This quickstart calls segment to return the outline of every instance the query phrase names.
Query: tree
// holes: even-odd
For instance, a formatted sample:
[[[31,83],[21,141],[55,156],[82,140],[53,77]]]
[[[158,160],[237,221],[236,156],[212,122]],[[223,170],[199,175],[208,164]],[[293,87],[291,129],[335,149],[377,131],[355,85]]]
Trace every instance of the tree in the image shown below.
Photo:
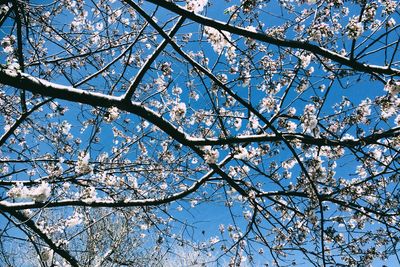
[[[399,188],[400,108],[399,3],[391,0],[367,1],[283,1],[243,0],[239,1],[95,0],[28,1],[0,0],[1,13],[0,122],[3,129],[0,139],[0,163],[1,263],[10,266],[134,266],[165,265],[173,260],[185,264],[218,264],[235,266],[267,263],[279,266],[364,266],[388,260],[399,263]],[[189,256],[180,260],[183,250]]]

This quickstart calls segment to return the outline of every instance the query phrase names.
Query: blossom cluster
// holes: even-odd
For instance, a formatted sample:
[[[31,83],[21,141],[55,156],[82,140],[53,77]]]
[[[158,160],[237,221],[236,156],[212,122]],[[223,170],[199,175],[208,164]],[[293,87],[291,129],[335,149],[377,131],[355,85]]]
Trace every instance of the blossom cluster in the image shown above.
[[[13,44],[14,45],[16,41],[16,37],[13,35],[8,35],[10,36],[5,36],[1,41],[1,43],[0,43],[3,48],[3,51],[6,53],[12,53],[14,50]]]
[[[116,107],[112,107],[108,109],[105,116],[104,115],[104,120],[108,123],[110,123],[115,120],[119,118],[120,114],[119,109]]]
[[[388,81],[383,89],[393,95],[396,95],[400,93],[400,80],[394,80],[392,79]]]
[[[208,0],[187,0],[186,3],[186,7],[187,9],[196,13],[199,13],[203,11],[208,2]]]
[[[214,149],[213,150],[211,146],[205,146],[204,149],[204,160],[209,164],[215,164],[217,161],[219,157],[219,153],[218,150]]]
[[[369,99],[364,99],[357,108],[356,111],[356,119],[358,123],[363,122],[363,123],[367,123],[368,122],[368,118],[371,114],[371,110],[370,108],[371,104],[371,100]]]
[[[92,167],[91,167],[89,162],[90,158],[90,154],[87,152],[81,152],[78,158],[75,168],[76,173],[81,174],[86,174],[92,171]]]
[[[318,120],[316,114],[316,109],[314,105],[313,104],[309,104],[305,106],[303,115],[301,119],[302,123],[303,130],[309,133],[313,132],[313,130],[317,128]]]
[[[269,112],[273,111],[276,107],[277,104],[275,99],[271,96],[268,96],[262,99],[260,107],[261,107],[260,112],[266,111]]]
[[[332,37],[333,33],[332,32],[332,28],[326,23],[322,22],[312,25],[313,26],[308,29],[309,39],[313,41],[321,41],[326,38],[331,37]]]
[[[352,17],[346,27],[346,31],[347,35],[350,39],[356,39],[360,37],[364,30],[362,22],[360,22],[358,17]]]
[[[31,199],[36,202],[44,202],[50,197],[51,193],[51,188],[49,184],[48,183],[43,181],[41,184],[35,187],[28,188],[21,183],[17,183],[15,187],[14,185],[7,193],[7,194],[10,198],[17,199]]]
[[[172,121],[179,121],[185,118],[186,112],[186,104],[183,102],[179,102],[181,103],[176,103],[172,108],[170,112],[170,116]]]
[[[213,48],[213,50],[219,54],[226,48],[226,50],[225,55],[232,64],[235,60],[236,56],[236,51],[235,53],[236,48],[232,45],[231,36],[229,32],[221,31],[211,27],[204,27],[204,33],[207,38],[208,42],[210,43]]]

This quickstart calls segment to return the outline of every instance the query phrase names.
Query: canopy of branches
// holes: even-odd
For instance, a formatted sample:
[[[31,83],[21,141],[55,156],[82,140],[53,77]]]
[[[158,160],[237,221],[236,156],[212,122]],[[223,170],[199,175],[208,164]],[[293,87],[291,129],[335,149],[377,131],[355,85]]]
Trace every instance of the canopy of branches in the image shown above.
[[[58,0],[0,0],[0,266],[131,266],[206,265],[239,266],[268,264],[276,266],[364,266],[387,263],[399,264],[400,218],[399,160],[400,144],[400,12],[399,1],[287,0]]]

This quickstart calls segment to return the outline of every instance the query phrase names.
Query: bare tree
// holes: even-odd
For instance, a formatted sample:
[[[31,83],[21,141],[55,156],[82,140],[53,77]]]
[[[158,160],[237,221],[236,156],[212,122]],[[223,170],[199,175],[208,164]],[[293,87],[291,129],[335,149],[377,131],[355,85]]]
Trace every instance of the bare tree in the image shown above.
[[[399,173],[400,123],[399,2],[389,0],[371,1],[239,0],[214,1],[200,0],[173,1],[161,0],[74,0],[44,1],[0,0],[1,42],[0,65],[0,162],[1,264],[9,266],[34,265],[49,266],[163,266],[170,264],[228,265],[233,266],[262,264],[308,266],[364,266],[388,260],[399,263]]]

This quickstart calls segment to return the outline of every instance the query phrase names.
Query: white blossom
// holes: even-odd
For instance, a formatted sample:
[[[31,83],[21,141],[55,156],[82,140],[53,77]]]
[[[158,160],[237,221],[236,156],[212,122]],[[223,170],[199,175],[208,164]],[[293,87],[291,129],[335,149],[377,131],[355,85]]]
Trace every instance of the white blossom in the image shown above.
[[[52,263],[54,255],[54,251],[50,248],[44,248],[40,255],[40,260],[44,261],[49,267]]]
[[[96,30],[100,31],[104,29],[103,28],[104,26],[102,22],[98,22],[97,24],[96,22]]]
[[[61,126],[61,130],[64,135],[68,135],[71,129],[72,125],[66,121],[63,121]]]
[[[209,0],[186,0],[186,7],[187,9],[196,13],[199,13],[203,11],[205,6],[207,5],[208,1]]]
[[[194,208],[198,203],[198,201],[196,200],[191,200],[190,203],[192,208]]]
[[[228,14],[230,15],[230,19],[233,21],[237,19],[238,15],[237,9],[238,11],[238,7],[237,5],[233,5],[229,7],[224,10],[224,14]]]
[[[85,202],[90,203],[94,202],[97,198],[97,193],[96,189],[92,186],[89,186],[82,191],[81,196],[81,197]]]
[[[241,128],[242,124],[242,119],[240,118],[235,118],[234,121],[234,126],[236,130],[239,130]]]
[[[400,93],[400,80],[394,80],[392,79],[388,81],[383,89],[393,95],[396,95]]]
[[[271,96],[269,96],[262,99],[260,107],[261,107],[260,112],[262,112],[266,110],[268,112],[270,112],[274,110],[276,106],[276,102],[274,98]]]
[[[219,54],[224,50],[222,49],[226,48],[226,55],[232,64],[233,63],[236,57],[235,48],[231,43],[231,36],[229,32],[221,31],[211,27],[204,27],[204,33],[207,38],[208,41],[211,45],[214,51],[218,53]]]
[[[288,109],[288,116],[292,117],[293,116],[295,115],[297,110],[295,109],[297,108],[291,107]]]
[[[249,127],[251,129],[257,129],[260,125],[259,126],[259,121],[257,117],[253,115],[249,118],[248,128]]]
[[[299,58],[301,67],[305,69],[306,68],[310,65],[312,59],[312,55],[308,53],[303,53],[305,52],[301,53],[297,52],[296,55]]]
[[[296,164],[297,163],[295,159],[290,159],[282,162],[282,167],[287,170],[292,169]]]
[[[349,22],[346,27],[346,31],[347,35],[350,39],[356,39],[361,36],[361,35],[363,32],[363,25],[362,23],[358,21],[358,17],[353,17]]]
[[[13,46],[16,41],[16,37],[13,35],[9,35],[11,36],[6,36],[2,39],[1,44],[2,48],[3,46],[3,51],[6,53],[12,53],[14,51],[14,47]]]
[[[75,171],[79,174],[85,174],[91,172],[92,170],[91,166],[89,165],[90,155],[89,153],[81,152],[78,158],[77,163],[75,167]]]
[[[400,114],[398,115],[397,116],[394,121],[396,122],[394,123],[398,126],[400,126]]]
[[[251,211],[247,210],[245,211],[243,211],[243,215],[246,220],[251,220],[253,213]]]
[[[31,199],[37,202],[44,202],[50,197],[51,193],[51,189],[50,185],[46,182],[44,180],[39,186],[35,187],[27,188],[28,187],[22,185],[22,183],[17,183],[17,185],[12,187],[8,192],[7,195],[11,198],[17,199],[18,198],[24,199],[26,198]]]
[[[114,121],[119,118],[120,112],[119,114],[119,109],[116,107],[112,107],[108,109],[104,118],[105,121],[109,123],[113,122]]]
[[[389,28],[391,28],[395,26],[396,24],[396,22],[394,18],[390,18],[386,23],[386,26]]]
[[[10,70],[14,71],[18,71],[20,70],[20,66],[17,59],[13,58],[11,62],[7,65],[7,69]]]
[[[356,111],[356,118],[358,122],[361,122],[366,123],[368,118],[371,114],[371,108],[370,110],[371,100],[369,99],[365,99],[367,100],[363,100],[357,108]]]
[[[28,194],[34,201],[43,202],[44,202],[49,198],[51,193],[51,189],[50,185],[46,182],[42,182],[39,186],[35,188],[31,188],[29,193]]]
[[[248,159],[249,155],[249,153],[246,148],[246,147],[239,146],[236,150],[235,153],[234,158],[243,160]]]
[[[217,161],[219,157],[219,153],[218,150],[214,149],[213,150],[211,146],[205,146],[204,149],[204,159],[207,163],[211,164],[215,164]]]
[[[287,121],[286,126],[286,128],[289,133],[293,133],[295,132],[297,128],[297,124],[295,122],[291,121]]]
[[[309,133],[310,133],[315,129],[317,128],[318,120],[316,115],[315,114],[316,110],[314,105],[310,104],[308,104],[304,109],[304,113],[301,119],[302,120],[302,124],[303,130]]]
[[[179,121],[183,119],[185,117],[186,113],[186,105],[184,102],[180,102],[180,103],[175,104],[172,108],[170,112],[170,116],[172,121]]]
[[[308,31],[309,35],[309,39],[313,41],[320,41],[324,38],[328,38],[328,37],[332,36],[332,30],[330,26],[326,23],[322,22],[322,23],[313,24]]]
[[[81,223],[82,221],[82,215],[79,213],[75,212],[72,216],[65,221],[66,228],[67,227],[73,227]]]
[[[214,236],[216,237],[211,237],[209,242],[210,242],[211,245],[213,245],[219,242],[220,241],[218,237],[219,236]]]

